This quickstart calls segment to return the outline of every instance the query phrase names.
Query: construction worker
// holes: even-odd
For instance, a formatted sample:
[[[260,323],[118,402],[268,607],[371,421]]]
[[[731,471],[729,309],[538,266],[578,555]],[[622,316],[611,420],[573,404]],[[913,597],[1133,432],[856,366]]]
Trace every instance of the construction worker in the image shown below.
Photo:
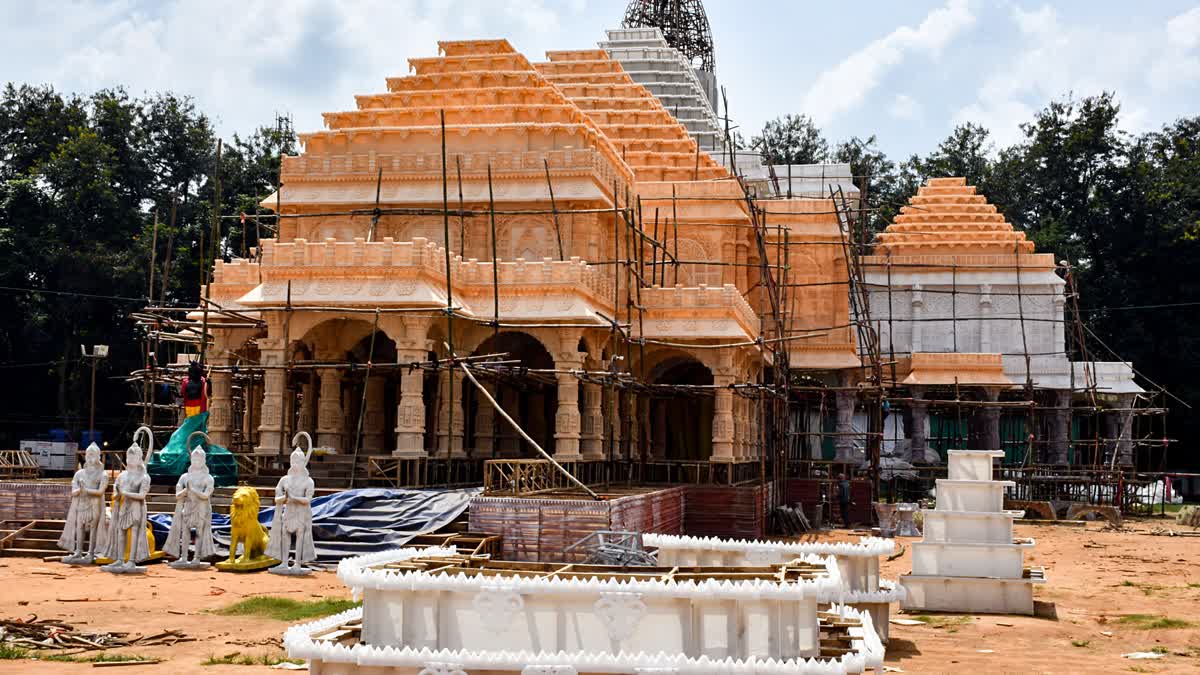
[[[206,412],[209,392],[207,379],[203,375],[201,363],[193,361],[189,365],[188,375],[181,386],[184,402],[185,417],[191,417]]]

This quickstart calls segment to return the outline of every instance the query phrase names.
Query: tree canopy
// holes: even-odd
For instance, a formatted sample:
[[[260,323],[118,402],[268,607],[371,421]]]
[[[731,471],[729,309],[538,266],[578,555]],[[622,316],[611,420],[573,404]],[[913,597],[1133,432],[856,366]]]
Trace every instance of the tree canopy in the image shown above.
[[[109,344],[110,356],[101,364],[97,387],[97,427],[115,432],[135,419],[122,403],[133,398],[117,378],[142,364],[141,344],[128,314],[150,301],[183,306],[196,304],[200,278],[200,242],[211,230],[216,135],[208,118],[187,98],[166,93],[135,99],[122,90],[104,90],[87,97],[63,94],[51,88],[8,84],[0,95],[0,260],[0,368],[8,385],[0,391],[0,447],[15,447],[18,436],[57,427],[76,430],[86,427],[90,368],[81,357],[80,345]],[[254,199],[265,197],[278,181],[279,154],[295,147],[289,124],[277,124],[257,130],[247,138],[234,137],[222,159],[222,213],[253,209]],[[237,252],[243,242],[238,220],[221,226],[222,253]],[[148,287],[152,249],[160,275],[153,290]],[[170,258],[171,276],[163,279],[160,266]],[[256,245],[252,230],[245,245]]]

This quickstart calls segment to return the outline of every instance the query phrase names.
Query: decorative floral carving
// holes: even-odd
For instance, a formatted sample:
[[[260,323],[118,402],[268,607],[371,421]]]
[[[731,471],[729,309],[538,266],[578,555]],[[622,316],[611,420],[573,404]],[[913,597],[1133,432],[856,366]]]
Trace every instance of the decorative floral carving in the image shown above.
[[[426,662],[423,668],[417,675],[469,675],[460,664],[440,662]]]
[[[505,632],[510,626],[514,615],[523,609],[524,605],[523,598],[510,588],[499,586],[484,586],[480,592],[474,597],[473,605],[485,627],[493,632]]]
[[[777,550],[766,548],[750,548],[745,554],[747,561],[753,566],[768,566],[778,562],[779,556]]]
[[[598,616],[607,629],[610,639],[619,642],[626,640],[634,634],[639,623],[647,611],[647,607],[641,598],[641,594],[633,593],[602,593],[600,598],[593,606]]]

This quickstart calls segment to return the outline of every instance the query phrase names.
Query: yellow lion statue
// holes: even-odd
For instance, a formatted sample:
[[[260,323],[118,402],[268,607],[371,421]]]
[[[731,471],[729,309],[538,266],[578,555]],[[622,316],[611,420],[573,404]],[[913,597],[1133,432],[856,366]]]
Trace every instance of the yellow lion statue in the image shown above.
[[[231,538],[227,564],[234,565],[239,542],[242,546],[241,554],[236,560],[236,564],[241,565],[256,563],[269,559],[263,556],[268,544],[268,531],[258,520],[260,505],[259,494],[255,488],[241,485],[234,493],[230,510],[231,530]]]

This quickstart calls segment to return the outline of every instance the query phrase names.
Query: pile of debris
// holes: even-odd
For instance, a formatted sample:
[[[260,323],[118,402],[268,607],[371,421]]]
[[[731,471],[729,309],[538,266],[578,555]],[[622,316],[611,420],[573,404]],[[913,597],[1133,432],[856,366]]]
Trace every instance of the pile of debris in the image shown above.
[[[74,625],[55,619],[39,619],[35,614],[26,619],[0,619],[0,643],[25,649],[42,650],[70,650],[74,653],[128,647],[171,646],[179,643],[196,641],[177,630],[168,630],[149,635],[139,635],[132,637],[126,632],[96,632],[76,629]]]

